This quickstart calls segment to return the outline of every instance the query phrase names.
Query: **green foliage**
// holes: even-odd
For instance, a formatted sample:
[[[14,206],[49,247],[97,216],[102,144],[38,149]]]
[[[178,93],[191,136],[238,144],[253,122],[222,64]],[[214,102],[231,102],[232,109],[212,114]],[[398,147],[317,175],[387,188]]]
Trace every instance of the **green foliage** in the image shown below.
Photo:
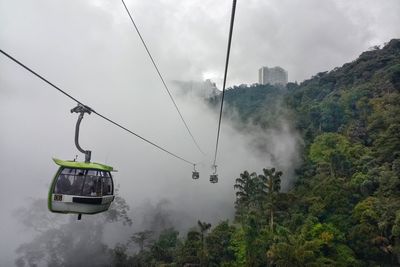
[[[379,216],[377,212],[378,204],[378,199],[375,197],[369,197],[364,200],[360,202],[355,206],[353,215],[355,219],[356,219],[362,223],[376,224],[378,222]]]
[[[235,229],[234,233],[233,233],[229,248],[230,249],[232,250],[235,256],[235,260],[233,266],[246,266],[246,245],[244,241],[244,238],[245,234],[243,228],[239,227],[240,228]]]
[[[225,93],[224,101],[226,104],[226,113],[236,113],[242,122],[256,124],[264,128],[272,127],[278,125],[281,117],[289,117],[291,115],[288,109],[282,108],[282,103],[284,100],[284,95],[287,91],[283,88],[270,85],[264,85],[257,84],[249,86],[235,86],[229,89]],[[220,103],[220,96],[215,97],[217,98],[211,100],[212,103]]]
[[[152,255],[156,262],[165,264],[174,262],[176,258],[176,250],[180,243],[178,238],[179,232],[173,229],[174,228],[170,228],[162,231],[159,236],[157,241],[153,243],[150,249]]]
[[[282,103],[287,118],[291,118],[302,135],[305,142],[303,166],[297,170],[298,180],[291,193],[296,200],[285,213],[288,218],[277,221],[292,232],[284,234],[273,233],[276,237],[268,249],[270,263],[279,266],[325,266],[353,266],[396,265],[400,264],[400,231],[398,210],[400,210],[400,81],[400,40],[392,40],[382,49],[378,48],[364,53],[356,60],[332,71],[319,73],[301,84],[291,84],[278,96],[265,94],[265,101]],[[255,198],[257,180],[253,174],[244,173],[240,185],[247,181],[248,188],[237,186],[242,193],[237,194],[237,212],[244,214],[238,203],[252,203],[244,209],[252,212],[244,212],[246,220],[241,221],[244,241],[249,227],[255,231],[252,241],[261,236],[261,230],[265,225],[264,213],[258,211],[256,204],[259,198]],[[251,244],[244,243],[240,246],[236,246],[241,256]],[[313,246],[312,253],[304,253],[310,257],[299,257],[308,246]],[[277,109],[272,107],[264,112],[266,117]],[[246,115],[245,120],[253,120],[253,115]],[[268,205],[264,205],[263,209],[268,211]]]
[[[178,252],[178,258],[177,262],[179,266],[184,266],[185,264],[200,265],[201,261],[201,256],[202,246],[200,233],[195,230],[192,230],[187,233],[187,235],[186,239],[183,244],[179,249]]]
[[[349,141],[343,136],[339,134],[335,133],[325,133],[316,137],[310,148],[310,152],[309,156],[312,161],[320,165],[325,164],[329,165],[330,175],[335,178],[337,175],[344,176],[348,175],[351,170],[351,153],[352,148]]]
[[[281,232],[278,241],[273,244],[270,248],[267,253],[268,258],[268,262],[273,266],[321,266],[317,262],[320,245],[318,241],[307,241],[303,236],[299,235],[295,235],[288,233]]]
[[[209,265],[210,267],[217,266],[226,265],[235,260],[235,252],[231,245],[236,228],[230,225],[229,225],[228,221],[223,221],[216,226],[208,235],[206,238],[206,245],[208,253]]]

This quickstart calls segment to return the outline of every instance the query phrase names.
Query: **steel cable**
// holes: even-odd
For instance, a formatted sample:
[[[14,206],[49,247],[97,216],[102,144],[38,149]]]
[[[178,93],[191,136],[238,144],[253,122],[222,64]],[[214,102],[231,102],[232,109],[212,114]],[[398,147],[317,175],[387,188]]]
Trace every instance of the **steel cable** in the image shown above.
[[[231,45],[233,30],[234,22],[236,7],[236,0],[233,0],[231,16],[230,26],[228,43],[225,67],[222,95],[220,110],[219,118],[217,135],[216,142],[213,167],[214,166],[216,166],[216,162],[219,143],[220,130],[222,117],[223,106],[225,90],[226,86],[227,74],[229,62],[229,60]]]
[[[7,57],[22,67],[54,88],[66,96],[79,104],[84,106],[91,110],[91,112],[92,112],[100,117],[105,120],[124,130],[133,135],[144,141],[176,158],[181,160],[191,165],[192,165],[196,164],[179,156],[171,152],[164,148],[132,131],[118,123],[101,114],[97,112],[66,92],[45,78],[10,55],[4,51],[0,49],[0,52]]]
[[[204,155],[206,155],[205,154],[200,147],[198,143],[194,137],[182,115],[165,81],[159,70],[159,69],[144,40],[135,22],[134,21],[132,16],[124,1],[125,0],[121,0],[126,10],[135,29],[147,53],[161,81],[178,113],[188,132],[199,151]]]

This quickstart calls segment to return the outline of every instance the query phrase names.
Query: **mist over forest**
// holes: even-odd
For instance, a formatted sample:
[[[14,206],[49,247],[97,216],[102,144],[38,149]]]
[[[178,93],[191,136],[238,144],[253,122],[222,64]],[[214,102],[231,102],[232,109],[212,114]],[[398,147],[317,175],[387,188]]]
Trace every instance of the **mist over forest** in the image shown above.
[[[204,0],[178,1],[125,1],[135,20],[183,116],[204,154],[199,151],[185,127],[133,27],[122,2],[103,0],[77,1],[20,1],[0,0],[0,49],[12,56],[94,110],[184,159],[180,160],[106,121],[94,113],[85,114],[81,124],[79,142],[82,147],[92,151],[92,161],[112,166],[115,198],[107,211],[94,215],[61,214],[49,212],[48,199],[58,167],[52,159],[85,161],[84,155],[76,149],[74,139],[77,114],[69,111],[78,104],[0,53],[0,165],[3,174],[0,198],[2,213],[0,228],[0,266],[351,266],[400,266],[400,138],[399,134],[400,52],[400,4],[397,0],[377,1],[309,0],[297,3],[290,1],[238,1],[224,102],[217,160],[218,183],[210,183],[213,165],[232,2]],[[281,66],[289,72],[289,82],[284,86],[257,84],[257,70],[263,66]],[[192,180],[193,162],[201,178]]]

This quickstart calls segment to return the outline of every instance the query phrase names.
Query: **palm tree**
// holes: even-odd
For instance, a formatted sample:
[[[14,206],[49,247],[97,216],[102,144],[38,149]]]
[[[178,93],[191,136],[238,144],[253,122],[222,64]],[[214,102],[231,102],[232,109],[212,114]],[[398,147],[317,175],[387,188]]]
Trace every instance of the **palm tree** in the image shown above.
[[[245,171],[239,175],[241,176],[235,180],[234,190],[237,190],[235,194],[236,194],[236,202],[235,200],[236,208],[236,216],[239,218],[243,217],[244,209],[252,209],[256,207],[257,199],[257,195],[258,181],[257,174],[253,172],[250,175],[248,171]]]
[[[139,246],[140,250],[140,252],[143,252],[144,248],[151,239],[153,235],[153,231],[145,230],[147,231],[143,231],[135,233],[131,236],[130,241],[135,243]]]
[[[279,192],[281,188],[280,184],[281,180],[280,177],[284,174],[280,171],[276,171],[275,168],[267,169],[263,168],[263,175],[259,175],[260,182],[261,191],[260,189],[261,196],[265,201],[266,207],[269,212],[270,224],[270,228],[272,232],[274,228],[274,213],[278,199]]]
[[[204,237],[206,232],[211,228],[211,224],[210,223],[202,222],[199,219],[198,221],[198,225],[200,229],[201,247],[202,248],[201,253],[201,266],[205,266],[205,261],[206,255],[205,250]]]
[[[211,224],[210,223],[202,222],[199,220],[198,223],[199,228],[200,228],[201,237],[201,241],[203,244],[205,233],[211,228]]]

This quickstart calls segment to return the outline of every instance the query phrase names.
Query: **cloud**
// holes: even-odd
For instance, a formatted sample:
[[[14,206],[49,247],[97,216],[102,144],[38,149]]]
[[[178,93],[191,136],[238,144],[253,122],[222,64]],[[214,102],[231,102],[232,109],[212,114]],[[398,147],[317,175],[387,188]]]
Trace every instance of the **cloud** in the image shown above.
[[[320,71],[332,69],[354,59],[363,51],[374,45],[383,43],[400,36],[399,21],[400,2],[393,0],[389,0],[381,3],[374,1],[320,1],[316,0],[298,1],[268,1],[252,0],[244,2],[238,1],[232,48],[231,63],[229,69],[229,85],[257,82],[257,69],[264,65],[272,66],[280,65],[289,71],[289,79],[301,81]],[[138,80],[138,73],[146,81],[157,81],[157,77],[121,2],[103,0],[58,2],[43,0],[32,2],[28,1],[15,3],[3,0],[0,4],[2,8],[0,40],[3,48],[14,51],[23,58],[36,63],[40,60],[49,61],[46,65],[57,66],[53,71],[61,79],[71,80],[79,75],[81,83],[87,78],[86,86],[97,87],[92,78],[106,75],[113,78],[114,86],[129,73],[134,81]],[[231,5],[230,1],[219,2],[194,0],[190,1],[127,1],[125,1],[162,72],[171,80],[181,80],[200,79],[203,73],[217,73],[216,83],[221,86],[225,57]],[[60,68],[65,68],[65,72],[59,72]],[[127,67],[122,73],[121,66]]]

